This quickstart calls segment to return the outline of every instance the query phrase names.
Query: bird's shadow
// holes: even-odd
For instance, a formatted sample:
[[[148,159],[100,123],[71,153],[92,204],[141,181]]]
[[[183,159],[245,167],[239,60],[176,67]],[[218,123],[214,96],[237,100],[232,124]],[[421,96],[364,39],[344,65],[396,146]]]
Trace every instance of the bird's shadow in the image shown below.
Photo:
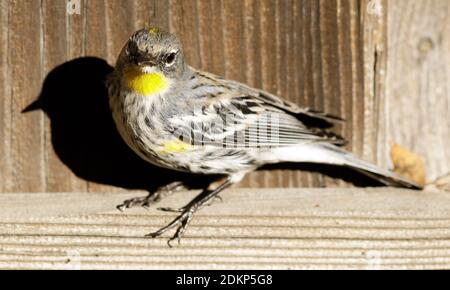
[[[40,109],[44,111],[50,119],[51,129],[51,141],[55,152],[61,161],[77,176],[87,181],[130,189],[139,189],[152,191],[173,181],[182,181],[192,188],[199,188],[204,186],[206,181],[204,177],[172,171],[154,166],[141,159],[123,142],[116,129],[110,112],[107,91],[105,85],[105,78],[113,69],[105,60],[94,57],[82,57],[67,62],[57,67],[50,72],[45,78],[39,98],[22,111],[25,113]]]
[[[35,101],[24,109],[23,113],[40,109],[44,111],[50,119],[51,129],[51,141],[55,152],[61,161],[77,176],[87,181],[130,189],[136,189],[147,190],[151,192],[162,186],[174,181],[181,181],[191,188],[203,188],[216,177],[208,177],[184,173],[161,168],[150,164],[141,159],[124,143],[115,127],[109,107],[107,91],[105,85],[105,78],[113,69],[105,60],[94,57],[82,57],[67,62],[53,69],[45,78],[40,95]],[[337,170],[333,167],[309,164],[284,164],[267,166],[266,169],[296,169],[314,171],[338,178],[342,178],[357,185],[373,185],[373,182],[359,174],[348,170]]]
[[[358,187],[375,187],[384,186],[382,183],[348,167],[341,166],[335,165],[324,164],[310,163],[279,163],[277,164],[272,164],[261,167],[261,169],[269,170],[297,170],[310,172],[315,173],[322,174],[335,179],[339,179],[354,185]]]

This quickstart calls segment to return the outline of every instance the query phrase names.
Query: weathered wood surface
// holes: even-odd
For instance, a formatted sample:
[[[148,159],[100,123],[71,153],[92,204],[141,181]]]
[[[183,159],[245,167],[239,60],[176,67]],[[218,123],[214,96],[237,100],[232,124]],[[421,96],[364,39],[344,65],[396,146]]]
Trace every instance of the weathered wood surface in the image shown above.
[[[431,180],[444,175],[450,171],[450,37],[450,2],[446,0],[392,1],[388,5],[389,13],[388,46],[387,50],[389,54],[386,73],[386,94],[388,102],[385,109],[389,127],[386,132],[389,140],[405,144],[424,158],[428,178]]]
[[[424,1],[346,0],[325,1],[303,0],[221,0],[152,1],[136,0],[81,1],[81,15],[67,15],[65,1],[40,1],[12,0],[0,2],[0,192],[116,192],[125,189],[145,189],[160,179],[153,169],[148,169],[125,148],[112,129],[101,84],[109,68],[101,59],[112,65],[122,45],[133,31],[147,24],[155,24],[176,33],[183,41],[188,62],[194,66],[265,89],[300,104],[340,115],[348,121],[336,129],[351,141],[346,147],[365,158],[387,167],[389,163],[387,156],[390,141],[396,142],[421,154],[425,160],[430,179],[448,173],[450,164],[449,87],[449,3],[445,0]],[[345,182],[315,173],[307,173],[288,167],[284,169],[264,170],[251,175],[240,185],[254,187],[347,186]],[[46,111],[20,112],[40,95],[45,79],[47,86],[44,94],[51,105]],[[74,59],[94,55],[97,59]]]
[[[130,193],[91,194],[81,193],[58,193],[6,194],[0,195],[0,202],[3,208],[0,214],[0,268],[45,269],[277,269],[433,269],[450,268],[450,196],[446,193],[435,191],[420,192],[397,189],[374,188],[365,190],[357,189],[234,189],[222,194],[223,200],[201,210],[194,218],[180,245],[168,248],[165,237],[154,239],[145,239],[143,234],[153,231],[173,218],[174,214],[162,213],[153,208],[147,210],[138,208],[122,213],[114,210],[114,206],[126,198],[133,197]],[[182,192],[161,202],[160,206],[180,206],[194,196],[194,192]]]

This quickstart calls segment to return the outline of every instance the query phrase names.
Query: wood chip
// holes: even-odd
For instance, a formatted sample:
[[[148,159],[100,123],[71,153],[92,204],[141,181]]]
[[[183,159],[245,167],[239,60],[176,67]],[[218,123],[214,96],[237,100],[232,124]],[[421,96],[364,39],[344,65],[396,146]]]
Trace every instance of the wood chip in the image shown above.
[[[422,186],[424,186],[426,182],[425,175],[425,170],[423,161],[421,157],[413,153],[407,149],[395,143],[391,145],[391,150],[390,154],[394,167],[394,171],[401,176],[413,181]]]

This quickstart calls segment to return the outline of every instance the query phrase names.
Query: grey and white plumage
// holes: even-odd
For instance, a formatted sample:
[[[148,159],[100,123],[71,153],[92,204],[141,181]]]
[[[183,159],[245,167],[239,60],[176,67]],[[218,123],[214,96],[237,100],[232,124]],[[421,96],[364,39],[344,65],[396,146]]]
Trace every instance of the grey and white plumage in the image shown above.
[[[129,40],[120,54],[115,70],[108,80],[111,110],[119,132],[127,144],[141,157],[151,163],[176,170],[205,174],[222,174],[227,176],[230,184],[240,181],[245,174],[263,165],[281,162],[302,162],[321,163],[351,167],[388,185],[418,188],[416,184],[406,180],[390,171],[373,165],[338,147],[346,142],[341,137],[326,129],[338,118],[291,103],[269,93],[232,80],[227,80],[212,74],[196,70],[184,62],[181,43],[171,34],[153,28],[138,31]],[[167,81],[167,87],[148,97],[134,90],[127,83],[124,71],[129,66],[141,68],[143,72],[155,71],[163,75]],[[179,150],[168,151],[163,148],[171,142],[180,142],[187,145]],[[177,238],[185,230],[177,230]],[[167,59],[170,55],[171,64],[167,66]],[[176,223],[183,225],[183,217]]]

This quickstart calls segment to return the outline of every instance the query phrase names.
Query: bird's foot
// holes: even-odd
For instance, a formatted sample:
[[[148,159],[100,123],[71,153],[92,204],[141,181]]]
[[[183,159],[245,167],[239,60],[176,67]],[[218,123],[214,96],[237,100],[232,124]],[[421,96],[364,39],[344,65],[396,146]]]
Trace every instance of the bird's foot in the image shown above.
[[[139,206],[146,208],[149,208],[150,204],[154,202],[153,198],[153,193],[146,196],[141,197],[137,197],[130,199],[126,200],[121,204],[116,207],[118,210],[123,212],[126,209],[134,207]]]
[[[162,187],[161,187],[156,191],[146,196],[141,197],[137,197],[130,199],[126,200],[121,204],[117,206],[117,210],[123,211],[126,209],[134,207],[139,206],[143,207],[147,209],[152,205],[157,203],[164,198],[168,196],[185,188],[184,184],[181,182],[174,182]]]
[[[181,212],[181,214],[170,223],[166,226],[162,228],[155,232],[147,234],[146,237],[154,238],[159,236],[171,229],[177,227],[175,234],[167,241],[170,248],[172,240],[178,240],[178,243],[180,243],[182,237],[186,230],[186,229],[193,217],[194,213],[205,205],[208,205],[217,198],[218,194],[223,190],[228,187],[232,184],[232,179],[226,179],[223,183],[218,186],[212,191],[207,189],[201,193],[188,204],[180,209],[166,208],[161,208],[161,210],[168,211]]]
[[[178,211],[176,212],[182,211],[182,213],[170,223],[166,226],[162,228],[155,232],[147,234],[146,237],[154,238],[159,236],[172,228],[177,227],[175,234],[168,241],[169,247],[172,247],[171,242],[175,240],[180,244],[181,239],[189,224],[194,214],[198,209],[197,203],[192,205],[186,208],[175,209],[165,208],[161,208],[161,210],[172,211]]]

